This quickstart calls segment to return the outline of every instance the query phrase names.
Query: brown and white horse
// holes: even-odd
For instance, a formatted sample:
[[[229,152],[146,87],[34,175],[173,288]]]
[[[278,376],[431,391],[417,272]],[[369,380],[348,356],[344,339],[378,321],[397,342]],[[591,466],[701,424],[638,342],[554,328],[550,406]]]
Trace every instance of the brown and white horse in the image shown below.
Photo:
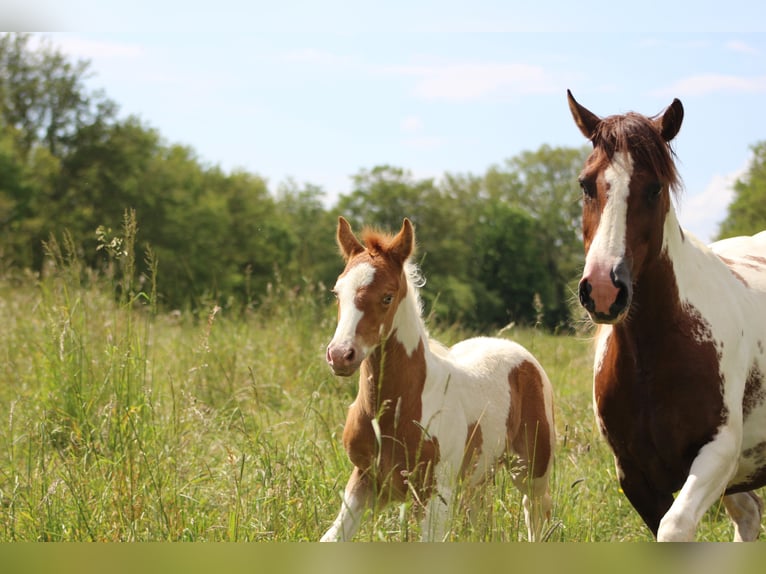
[[[702,514],[721,497],[734,524],[734,540],[756,540],[761,526],[762,500],[752,491],[766,483],[766,234],[722,240],[707,247],[679,226],[671,196],[680,186],[670,142],[682,127],[683,107],[677,99],[661,114],[650,119],[634,112],[600,118],[576,102],[568,91],[569,107],[578,127],[594,146],[579,179],[583,194],[583,239],[587,258],[579,288],[580,301],[594,322],[600,323],[594,365],[594,410],[601,430],[613,451],[622,490],[659,541],[693,540]]]
[[[519,344],[499,338],[476,338],[465,340],[448,349],[429,338],[422,316],[418,287],[423,284],[416,266],[410,259],[415,243],[413,227],[407,218],[396,237],[366,230],[359,242],[345,219],[340,217],[336,237],[346,264],[333,289],[338,301],[338,324],[325,356],[335,375],[349,376],[360,370],[358,395],[350,407],[343,433],[343,443],[354,468],[346,487],[339,514],[321,541],[351,540],[357,530],[364,511],[376,501],[403,500],[408,491],[426,505],[421,534],[424,540],[446,539],[454,489],[462,481],[469,485],[478,484],[497,463],[514,453],[519,459],[510,466],[514,482],[522,493],[529,540],[540,540],[544,522],[551,510],[548,480],[553,458],[554,437],[552,389],[547,376],[535,358]]]

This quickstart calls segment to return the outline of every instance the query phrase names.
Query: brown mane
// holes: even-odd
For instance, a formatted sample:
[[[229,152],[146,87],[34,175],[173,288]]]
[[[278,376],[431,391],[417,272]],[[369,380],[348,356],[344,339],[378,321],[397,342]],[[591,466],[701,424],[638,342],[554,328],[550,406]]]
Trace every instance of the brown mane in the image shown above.
[[[653,119],[634,112],[629,112],[623,115],[608,116],[598,123],[592,141],[595,152],[603,152],[602,161],[610,162],[616,152],[628,152],[637,167],[657,174],[663,184],[667,185],[676,195],[682,187],[682,182],[675,165],[675,153],[670,144],[664,140]],[[601,155],[594,152],[594,159]]]

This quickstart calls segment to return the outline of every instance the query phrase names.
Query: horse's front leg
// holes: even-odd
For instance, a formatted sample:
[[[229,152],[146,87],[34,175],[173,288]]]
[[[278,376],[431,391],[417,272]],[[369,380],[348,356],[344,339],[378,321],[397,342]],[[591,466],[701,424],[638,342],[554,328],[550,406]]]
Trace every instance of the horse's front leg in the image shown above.
[[[369,479],[355,466],[344,491],[342,505],[339,513],[332,525],[322,537],[320,542],[347,541],[351,540],[358,529],[362,515],[371,502],[373,494]]]
[[[739,441],[734,430],[729,427],[723,427],[712,441],[703,446],[692,463],[688,477],[672,505],[661,521],[657,534],[657,541],[693,541],[698,523],[706,510],[711,507],[724,491],[728,482],[736,469],[738,446]]]
[[[660,492],[653,484],[647,480],[641,467],[615,457],[615,464],[621,488],[626,497],[656,538],[661,520],[670,508],[674,500],[671,492]]]

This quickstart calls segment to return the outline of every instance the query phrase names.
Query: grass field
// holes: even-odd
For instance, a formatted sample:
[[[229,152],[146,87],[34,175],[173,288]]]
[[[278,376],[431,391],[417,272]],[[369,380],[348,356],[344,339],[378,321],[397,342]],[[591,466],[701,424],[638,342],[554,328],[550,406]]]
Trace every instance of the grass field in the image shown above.
[[[49,245],[52,258],[44,277],[9,275],[0,279],[0,314],[3,330],[0,360],[0,541],[316,541],[335,517],[351,466],[339,442],[346,411],[356,392],[356,379],[334,378],[324,361],[324,348],[334,329],[335,309],[324,288],[308,284],[296,292],[274,284],[256,309],[231,317],[213,305],[202,315],[157,313],[153,277],[140,286],[119,278],[132,267],[128,253],[111,274],[96,277],[81,268],[71,248]],[[504,332],[530,349],[546,367],[556,392],[557,451],[553,479],[554,518],[546,537],[552,541],[646,541],[652,538],[619,490],[609,450],[595,429],[591,407],[591,342],[587,336],[555,336],[531,329]],[[515,541],[525,539],[521,499],[503,468],[494,475],[482,495],[484,501],[470,522],[458,511],[452,523],[452,539],[464,541]],[[375,510],[363,522],[357,541],[406,541],[419,539],[419,526],[411,503]],[[704,540],[730,540],[732,527],[718,504],[705,516],[697,538]],[[431,326],[432,335],[449,345],[470,334],[458,328]]]

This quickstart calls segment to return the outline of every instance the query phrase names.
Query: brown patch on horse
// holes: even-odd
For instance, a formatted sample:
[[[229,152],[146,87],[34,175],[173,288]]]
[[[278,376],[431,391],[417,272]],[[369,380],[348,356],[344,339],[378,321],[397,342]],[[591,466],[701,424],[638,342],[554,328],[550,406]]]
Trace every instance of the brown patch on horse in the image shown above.
[[[470,477],[470,473],[475,469],[476,462],[482,451],[483,441],[483,433],[479,421],[468,425],[463,460],[461,465],[460,474],[461,477]]]
[[[756,363],[751,368],[749,372],[744,391],[743,402],[743,415],[746,420],[752,411],[766,401],[766,392],[764,375]]]
[[[361,365],[359,394],[350,408],[343,434],[343,442],[351,462],[364,473],[375,477],[382,500],[404,499],[410,484],[423,499],[428,498],[433,484],[433,468],[439,460],[439,442],[423,430],[419,423],[422,413],[422,393],[426,376],[423,340],[410,358],[402,345],[391,335],[383,348],[376,349]],[[376,436],[373,423],[377,419],[380,435]],[[379,382],[388,373],[393,373],[384,383]],[[397,368],[405,362],[409,365],[407,369]]]
[[[507,423],[508,441],[514,451],[531,466],[530,476],[536,478],[545,474],[551,455],[551,436],[552,430],[547,423],[542,379],[539,371],[533,363],[525,361],[508,374],[511,396],[511,408]]]

